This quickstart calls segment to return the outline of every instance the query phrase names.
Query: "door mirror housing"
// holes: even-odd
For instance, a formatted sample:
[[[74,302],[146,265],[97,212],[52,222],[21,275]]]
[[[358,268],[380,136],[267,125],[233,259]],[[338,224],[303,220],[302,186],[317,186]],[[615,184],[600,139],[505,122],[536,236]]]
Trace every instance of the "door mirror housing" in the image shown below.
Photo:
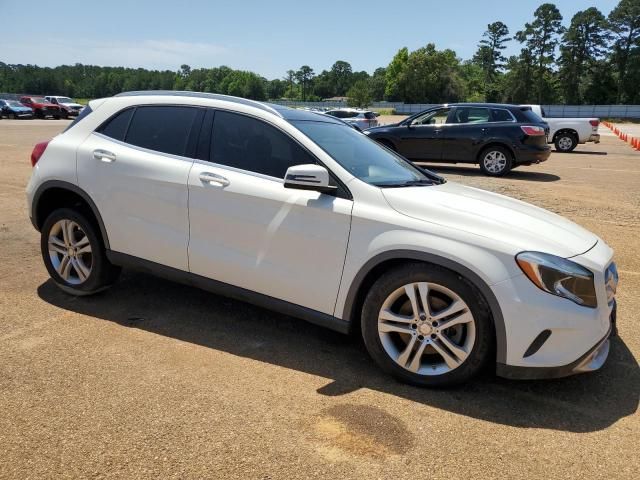
[[[287,188],[303,190],[310,190],[322,192],[331,192],[336,190],[336,187],[329,184],[329,172],[325,167],[313,164],[291,166],[287,169],[284,180],[284,187]]]

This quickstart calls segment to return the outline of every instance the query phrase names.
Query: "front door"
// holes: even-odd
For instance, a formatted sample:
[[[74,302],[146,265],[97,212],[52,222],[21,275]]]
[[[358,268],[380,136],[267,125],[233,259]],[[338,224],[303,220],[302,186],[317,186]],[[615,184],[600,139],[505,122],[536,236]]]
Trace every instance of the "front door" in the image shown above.
[[[255,118],[235,113],[215,111],[208,160],[196,160],[189,176],[189,215],[190,221],[189,266],[193,273],[329,314],[333,314],[346,253],[351,220],[352,200],[313,191],[284,189],[283,179],[287,168],[292,165],[316,163],[315,158],[288,136],[275,127]]]
[[[398,147],[398,152],[407,158],[414,161],[436,161],[440,160],[442,151],[441,136],[443,127],[447,120],[451,108],[440,108],[442,109],[433,110],[426,113],[413,119],[408,123],[398,127],[400,140]]]

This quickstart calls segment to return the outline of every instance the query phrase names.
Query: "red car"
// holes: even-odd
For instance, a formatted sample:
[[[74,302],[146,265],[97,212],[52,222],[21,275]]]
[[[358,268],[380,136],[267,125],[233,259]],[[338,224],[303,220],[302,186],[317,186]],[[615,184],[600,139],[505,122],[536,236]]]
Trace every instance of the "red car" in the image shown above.
[[[49,102],[44,97],[28,96],[24,96],[20,98],[20,102],[24,105],[33,109],[35,117],[40,118],[44,118],[48,116],[51,116],[57,120],[64,116],[64,113],[60,107]]]

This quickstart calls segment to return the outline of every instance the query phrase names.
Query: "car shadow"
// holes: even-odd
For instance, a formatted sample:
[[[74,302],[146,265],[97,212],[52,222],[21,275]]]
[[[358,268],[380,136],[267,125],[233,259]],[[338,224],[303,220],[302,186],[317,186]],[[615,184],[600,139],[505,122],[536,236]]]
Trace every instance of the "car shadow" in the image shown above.
[[[564,152],[561,154],[580,155],[580,154],[589,155],[604,156],[608,155],[608,152],[598,151],[590,151],[578,150],[574,150],[570,152]],[[558,152],[554,150],[554,152],[558,153]]]
[[[322,395],[339,396],[361,388],[372,389],[412,401],[481,420],[523,428],[541,428],[577,432],[590,432],[604,429],[637,411],[640,391],[640,370],[636,360],[621,338],[614,338],[610,356],[603,369],[597,372],[557,380],[541,381],[511,381],[498,378],[488,371],[467,385],[449,389],[422,389],[399,383],[379,370],[370,358],[358,338],[344,335],[289,317],[203,291],[137,272],[123,271],[120,281],[110,289],[92,297],[72,297],[59,290],[50,279],[38,287],[38,294],[41,299],[60,308],[165,336],[267,363],[312,374],[328,379],[327,384],[316,391]]]
[[[451,174],[466,176],[470,176],[487,177],[477,166],[472,166],[466,167],[446,165],[437,165],[421,163],[416,165],[442,175]],[[552,174],[541,172],[514,169],[503,177],[512,180],[518,180],[544,182],[553,182],[561,180],[559,176]]]

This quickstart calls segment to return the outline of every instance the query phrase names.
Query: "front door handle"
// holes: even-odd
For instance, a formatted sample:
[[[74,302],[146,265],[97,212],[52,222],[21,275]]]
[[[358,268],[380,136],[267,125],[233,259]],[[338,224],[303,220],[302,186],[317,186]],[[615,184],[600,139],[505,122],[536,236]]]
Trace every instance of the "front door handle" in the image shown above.
[[[226,178],[220,175],[215,174],[210,172],[203,172],[199,174],[200,181],[207,183],[215,183],[220,185],[224,187],[229,185],[230,181]]]
[[[93,151],[93,157],[97,160],[99,160],[107,163],[111,163],[115,161],[116,159],[116,154],[109,151],[104,150],[100,149],[97,149]]]

